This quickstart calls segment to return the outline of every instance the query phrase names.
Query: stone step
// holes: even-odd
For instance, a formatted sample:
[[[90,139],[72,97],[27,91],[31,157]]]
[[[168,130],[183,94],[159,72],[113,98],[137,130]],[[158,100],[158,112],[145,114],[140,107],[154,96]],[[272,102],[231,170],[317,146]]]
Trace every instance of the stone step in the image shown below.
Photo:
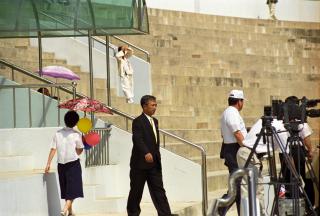
[[[77,211],[82,213],[82,214],[103,213],[107,213],[116,212],[120,210],[125,212],[127,199],[126,197],[107,197],[105,198],[101,198],[93,200],[89,198],[79,199],[74,203],[73,208]]]
[[[296,54],[292,53],[291,56],[281,57],[276,49],[270,56],[264,54],[260,55],[256,55],[255,53],[250,53],[249,51],[243,50],[240,52],[235,52],[229,48],[213,50],[211,52],[200,57],[199,54],[192,56],[192,52],[189,54],[171,56],[164,54],[163,56],[161,55],[154,56],[151,61],[152,65],[158,65],[171,66],[179,66],[180,64],[184,67],[194,67],[194,64],[202,64],[202,66],[208,69],[214,67],[218,67],[221,69],[227,69],[231,66],[230,63],[230,59],[233,59],[233,62],[238,62],[239,66],[256,61],[260,61],[266,65],[270,64],[269,69],[275,66],[280,67],[291,66],[291,67],[296,65],[300,67],[304,65],[312,64],[317,65],[316,63],[319,61],[319,56],[309,57],[303,57],[308,54],[306,54],[301,51]],[[258,64],[254,67],[258,68],[262,66]]]
[[[159,115],[178,116],[193,116],[194,112],[192,107],[178,106],[174,106],[162,104],[161,105],[159,104],[156,112],[158,116]],[[125,102],[125,98],[119,97],[114,97],[112,101],[112,107],[113,107],[126,113],[136,116],[142,113],[142,109],[140,105],[141,104],[129,104]]]
[[[218,171],[223,171],[227,170],[227,168],[224,164],[224,159],[221,159],[219,155],[211,155],[207,155],[207,172]],[[192,157],[191,159],[197,163],[201,164],[201,157]],[[220,147],[219,150],[218,154],[220,153]]]
[[[181,128],[179,129],[188,128],[194,128],[192,129],[201,128],[206,128],[210,126],[211,126],[210,119],[210,117],[201,117],[195,118],[187,116],[174,116],[176,117],[168,116],[155,116],[159,121],[159,127],[162,128]],[[112,116],[107,116],[105,117],[101,116],[102,120],[106,121],[118,126],[123,129],[126,128],[126,120],[125,118],[121,116],[114,115]],[[131,122],[128,123],[129,127],[129,131],[131,131]]]
[[[0,47],[9,47],[24,48],[29,47],[30,43],[28,38],[20,38],[16,39],[18,38],[12,39],[3,39],[3,37],[0,41]]]
[[[39,54],[37,49],[28,47],[23,49],[23,51],[21,51],[21,48],[15,49],[14,49],[11,47],[1,47],[0,59],[1,58],[5,58],[9,59],[16,60],[22,59],[26,61],[33,60],[33,61],[38,60],[39,57],[38,56]],[[49,60],[54,58],[56,54],[48,52],[44,52],[43,54],[42,52],[42,59],[45,60]],[[28,55],[25,54],[27,51]]]
[[[213,171],[207,172],[207,179],[208,191],[214,191],[223,189],[227,188],[228,180],[229,175],[227,169],[225,170],[217,171]]]
[[[189,140],[193,142],[201,144],[204,142],[205,145],[209,140],[210,142],[218,139],[221,137],[220,133],[220,129],[189,129],[183,128],[185,129],[163,129],[168,132],[176,135],[184,139]],[[169,144],[171,143],[175,144],[176,139],[168,139],[165,141]]]
[[[279,35],[254,35],[250,34],[241,36],[235,35],[237,33],[229,32],[226,34],[220,30],[213,31],[211,30],[207,30],[203,34],[196,29],[194,33],[181,34],[177,33],[173,35],[152,36],[146,37],[144,39],[143,47],[149,51],[151,55],[165,55],[174,56],[178,54],[186,55],[190,53],[198,53],[209,52],[220,49],[221,50],[227,50],[232,48],[232,52],[240,52],[250,47],[257,55],[265,54],[263,55],[271,54],[277,51],[277,56],[292,56],[292,53],[298,53],[302,50],[313,53],[314,55],[319,56],[320,55],[316,52],[320,47],[320,46],[316,44],[308,42],[304,39],[294,39],[286,37],[281,38]],[[162,31],[171,32],[170,28],[164,25],[165,29]],[[208,41],[208,43],[196,43],[197,40],[204,41]],[[300,49],[295,49],[300,46]],[[176,30],[176,25],[174,28]],[[169,53],[166,49],[170,51]]]
[[[186,158],[191,158],[194,162],[198,159],[194,157],[200,157],[201,153],[198,148],[193,147],[181,142],[169,143],[167,141],[164,148],[170,151]],[[195,145],[201,146],[205,149],[207,156],[210,156],[219,155],[221,146],[221,141],[208,141],[198,142],[192,141]],[[202,162],[200,161],[196,161],[200,163]],[[189,141],[191,140],[190,138]]]
[[[191,26],[211,27],[212,25],[219,24],[227,26],[230,25],[246,26],[257,27],[262,27],[275,30],[273,32],[279,28],[284,29],[288,29],[290,32],[290,29],[316,29],[320,28],[315,23],[305,22],[298,22],[300,23],[295,22],[281,21],[273,22],[272,20],[268,20],[254,19],[233,17],[219,16],[200,14],[185,12],[153,9],[149,9],[149,18],[151,22],[156,23],[169,24],[173,24],[177,22],[184,21],[185,24]],[[307,35],[311,33],[305,32]]]
[[[200,204],[196,202],[170,202],[170,206],[172,213],[178,214],[180,216],[196,216],[200,214],[201,214],[201,204]],[[140,215],[143,216],[156,216],[158,215],[153,203],[149,202],[141,202],[140,207],[141,207],[141,211]],[[122,212],[116,212],[110,213],[106,212],[102,213],[97,212],[93,213],[78,213],[75,215],[82,216],[125,216],[128,214],[124,211]]]

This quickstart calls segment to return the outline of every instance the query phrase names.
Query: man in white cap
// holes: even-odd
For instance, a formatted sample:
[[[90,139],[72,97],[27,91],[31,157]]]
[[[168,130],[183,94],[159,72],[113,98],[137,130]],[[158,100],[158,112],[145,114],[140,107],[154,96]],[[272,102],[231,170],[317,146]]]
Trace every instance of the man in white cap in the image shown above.
[[[228,102],[228,106],[223,113],[221,117],[221,132],[223,140],[220,156],[221,159],[225,159],[225,164],[228,168],[230,175],[238,169],[237,156],[237,152],[241,145],[243,147],[243,141],[247,133],[246,127],[244,122],[239,112],[242,110],[244,102],[244,94],[242,90],[233,90],[229,93]],[[238,182],[236,200],[238,213],[240,216],[240,182]],[[230,207],[219,208],[219,215],[225,215],[227,210],[232,206],[228,206]],[[224,197],[227,195],[225,193]]]

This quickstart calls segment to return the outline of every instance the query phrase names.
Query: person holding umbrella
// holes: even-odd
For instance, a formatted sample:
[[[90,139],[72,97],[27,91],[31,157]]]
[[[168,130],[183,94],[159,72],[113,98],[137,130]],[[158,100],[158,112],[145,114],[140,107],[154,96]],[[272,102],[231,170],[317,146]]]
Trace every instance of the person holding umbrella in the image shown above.
[[[133,52],[131,48],[127,46],[120,46],[118,49],[118,54],[117,52],[116,56],[118,63],[118,68],[121,82],[121,86],[125,95],[127,99],[127,103],[132,103],[134,102],[133,97],[134,97],[133,86],[133,68],[129,60],[127,59],[131,57]]]
[[[61,195],[61,199],[65,199],[65,204],[63,209],[60,214],[63,216],[72,216],[72,206],[74,199],[85,196],[83,194],[82,173],[79,156],[83,151],[84,146],[82,140],[81,134],[72,128],[79,122],[79,115],[74,111],[69,111],[64,115],[64,120],[66,127],[57,131],[53,138],[51,145],[51,149],[49,154],[47,163],[45,169],[45,173],[49,172],[52,160],[56,152],[57,152],[58,171],[60,188]]]

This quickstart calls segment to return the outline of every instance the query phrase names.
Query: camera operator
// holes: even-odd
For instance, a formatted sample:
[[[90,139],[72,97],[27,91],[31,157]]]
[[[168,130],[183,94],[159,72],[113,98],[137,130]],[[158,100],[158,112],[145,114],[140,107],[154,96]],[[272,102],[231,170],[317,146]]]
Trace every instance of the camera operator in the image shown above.
[[[311,142],[310,137],[312,133],[312,129],[310,127],[307,123],[303,123],[298,125],[299,136],[302,140],[302,142],[291,143],[289,142],[284,142],[286,151],[292,158],[296,169],[302,178],[305,184],[305,189],[310,200],[313,205],[314,203],[314,190],[312,181],[310,179],[306,179],[306,171],[305,169],[306,157],[311,160],[312,160],[313,151]],[[283,178],[283,182],[290,183],[290,178],[291,174],[284,161],[284,157],[281,151],[279,154],[281,165],[281,171]],[[296,96],[291,96],[285,99],[285,103],[294,104],[299,104],[299,100]],[[285,196],[288,198],[294,198],[293,191],[294,186],[287,186]]]
[[[228,100],[228,106],[223,113],[221,119],[221,131],[223,139],[223,142],[220,154],[220,158],[225,160],[225,164],[228,168],[230,175],[239,168],[237,163],[236,156],[239,147],[243,145],[242,142],[245,137],[247,133],[245,125],[243,120],[239,112],[242,110],[244,102],[244,95],[242,90],[232,90],[229,95]],[[240,180],[237,184],[237,188],[238,188],[236,196],[236,200],[238,215],[240,214]],[[223,207],[218,209],[220,215],[224,215],[231,206],[227,207]],[[226,197],[226,193],[223,197],[224,198]]]
[[[252,167],[258,177],[257,182],[259,183],[257,187],[257,197],[258,197],[261,209],[261,215],[266,215],[266,210],[264,204],[263,188],[262,184],[264,174],[267,174],[267,170],[263,170],[261,161],[268,152],[268,147],[261,138],[256,147],[254,154],[249,163],[249,167]],[[253,126],[243,141],[244,146],[239,149],[237,155],[237,161],[240,168],[244,167],[245,164],[248,158],[257,139],[257,135],[261,131],[262,125],[262,121],[260,118]],[[288,139],[290,136],[290,134],[285,127],[283,120],[278,120],[272,117],[270,113],[272,120],[271,124],[275,129],[280,139],[280,143],[278,143],[275,137],[270,138],[270,136],[267,138],[270,144],[269,147],[270,152],[273,151],[271,143],[274,143],[275,150],[278,149],[280,144],[281,144],[287,153],[289,153],[289,146],[287,146]],[[307,147],[309,153],[308,154],[309,158],[312,153],[312,147],[310,141],[310,136],[312,132],[308,124],[304,122],[304,124],[299,125],[299,136],[303,140],[303,144]],[[288,169],[281,170],[287,174],[282,174],[284,177],[288,176],[289,180],[285,178],[285,182],[290,183],[290,173]],[[241,188],[241,194],[244,195],[247,193],[246,187],[242,185]],[[286,165],[284,162],[282,152],[280,152],[281,163],[283,159],[282,169],[286,167]],[[295,165],[295,167],[298,167],[304,170],[305,168],[304,163],[303,166],[299,166]],[[305,182],[305,172],[300,172],[300,174],[304,173],[304,175],[301,175]],[[286,103],[294,97],[290,97],[286,99]],[[311,181],[311,184],[305,184],[309,186],[313,186]],[[293,156],[293,162],[297,159]],[[312,192],[306,194],[310,194],[314,193],[312,189]],[[301,158],[305,158],[302,155]]]
[[[256,181],[258,183],[257,188],[257,196],[259,200],[260,208],[260,215],[267,215],[264,203],[263,178],[268,172],[268,170],[264,169],[263,170],[262,161],[268,153],[268,148],[267,144],[263,142],[263,139],[260,139],[256,147],[254,154],[249,163],[248,167],[253,169],[257,178]],[[254,145],[257,139],[257,135],[261,131],[262,125],[262,119],[259,119],[252,127],[243,141],[243,147],[240,147],[237,154],[237,160],[239,168],[243,168],[246,163]],[[285,131],[284,125],[281,120],[273,119],[271,124],[278,132]],[[242,197],[247,197],[247,186],[246,188],[247,183],[245,179],[243,179],[243,183],[241,186],[241,193]],[[278,133],[281,142],[286,143],[288,137],[288,133],[287,132],[283,133]],[[272,152],[271,137],[267,137],[270,143],[269,148],[270,152]],[[279,145],[273,137],[273,141],[277,150]]]

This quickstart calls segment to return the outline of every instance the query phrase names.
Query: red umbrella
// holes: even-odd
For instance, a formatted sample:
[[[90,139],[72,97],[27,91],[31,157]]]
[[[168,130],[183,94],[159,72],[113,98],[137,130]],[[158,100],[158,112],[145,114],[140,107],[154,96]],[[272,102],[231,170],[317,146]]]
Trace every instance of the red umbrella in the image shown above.
[[[99,101],[85,97],[84,98],[76,99],[72,99],[65,102],[57,106],[60,108],[63,108],[71,110],[89,112],[101,112],[111,114],[113,114],[112,111]]]

